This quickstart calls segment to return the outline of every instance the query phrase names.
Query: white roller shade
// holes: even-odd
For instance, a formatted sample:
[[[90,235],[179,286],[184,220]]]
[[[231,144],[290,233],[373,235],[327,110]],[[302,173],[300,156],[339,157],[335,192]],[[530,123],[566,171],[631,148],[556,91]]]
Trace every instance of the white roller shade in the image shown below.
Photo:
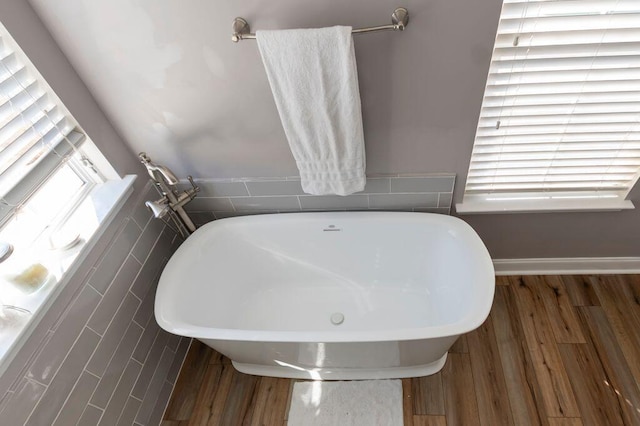
[[[623,201],[640,175],[640,0],[505,0],[499,25],[467,179],[464,199],[457,211],[487,211],[577,209],[582,198],[585,208],[630,208],[632,203]],[[536,200],[536,208],[527,208],[518,205],[522,200]],[[567,207],[566,201],[553,201],[571,199],[573,207]]]

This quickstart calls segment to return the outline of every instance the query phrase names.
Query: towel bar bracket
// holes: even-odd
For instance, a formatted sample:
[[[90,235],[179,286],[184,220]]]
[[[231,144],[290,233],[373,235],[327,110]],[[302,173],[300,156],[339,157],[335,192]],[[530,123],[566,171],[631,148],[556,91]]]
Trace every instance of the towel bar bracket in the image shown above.
[[[391,16],[393,25],[398,26],[398,30],[403,31],[408,24],[409,18],[409,14],[406,8],[399,7],[395,9]]]
[[[388,30],[403,31],[408,24],[409,20],[409,14],[406,8],[399,7],[395,9],[391,16],[392,24],[388,25],[361,28],[352,30],[352,34],[358,34],[377,31]],[[256,38],[255,34],[250,32],[250,27],[247,21],[240,17],[234,19],[232,26],[233,32],[232,37],[232,41],[236,43],[242,40]]]
[[[250,27],[246,20],[240,17],[234,19],[232,27],[233,29],[232,41],[237,42],[243,39],[245,35],[250,35]]]

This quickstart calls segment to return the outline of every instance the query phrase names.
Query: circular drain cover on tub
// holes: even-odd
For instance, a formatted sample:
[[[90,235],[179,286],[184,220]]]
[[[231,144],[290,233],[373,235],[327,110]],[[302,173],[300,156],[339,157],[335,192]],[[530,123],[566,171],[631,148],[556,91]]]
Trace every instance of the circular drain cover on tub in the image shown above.
[[[344,315],[341,313],[333,313],[330,318],[331,322],[335,325],[339,325],[343,323],[344,319]]]

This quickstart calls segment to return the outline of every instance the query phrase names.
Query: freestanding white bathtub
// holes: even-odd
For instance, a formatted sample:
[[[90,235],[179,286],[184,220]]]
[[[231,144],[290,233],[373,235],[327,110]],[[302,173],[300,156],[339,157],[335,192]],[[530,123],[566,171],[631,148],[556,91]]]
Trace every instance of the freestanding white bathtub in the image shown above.
[[[238,217],[214,221],[200,228],[186,240],[169,261],[160,278],[155,305],[155,316],[160,326],[171,333],[197,338],[231,359],[236,369],[244,373],[269,376],[326,380],[346,380],[414,377],[437,373],[445,363],[448,350],[458,336],[477,328],[488,316],[493,299],[495,282],[493,264],[479,236],[465,222],[450,216],[422,213],[378,212],[331,212],[327,213],[295,213]]]

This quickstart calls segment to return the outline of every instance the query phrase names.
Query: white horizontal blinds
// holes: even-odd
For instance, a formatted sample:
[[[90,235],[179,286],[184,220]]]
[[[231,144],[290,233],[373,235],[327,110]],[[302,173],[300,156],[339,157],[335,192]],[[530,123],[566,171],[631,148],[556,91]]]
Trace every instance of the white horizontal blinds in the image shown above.
[[[61,161],[61,155],[55,151],[56,146],[70,136],[74,127],[71,121],[50,94],[44,84],[39,81],[5,39],[0,38],[0,196],[4,196],[30,173],[40,163],[49,155],[55,155]]]
[[[519,194],[574,195],[590,198],[597,194],[624,198],[637,179],[640,169],[640,0],[505,0],[503,7],[476,135],[465,192],[465,201],[472,197],[476,201],[506,198]]]

